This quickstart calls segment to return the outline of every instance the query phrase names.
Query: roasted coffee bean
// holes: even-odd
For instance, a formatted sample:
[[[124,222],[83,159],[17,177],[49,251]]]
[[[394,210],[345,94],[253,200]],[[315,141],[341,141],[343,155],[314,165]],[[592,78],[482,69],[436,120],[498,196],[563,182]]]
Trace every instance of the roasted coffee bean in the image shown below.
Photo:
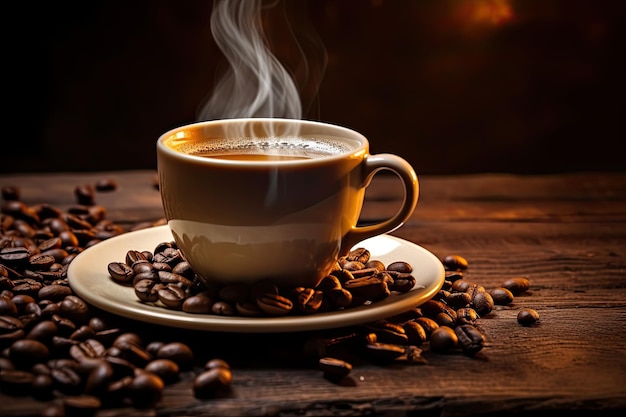
[[[323,372],[325,377],[332,379],[340,379],[346,377],[352,370],[352,364],[343,360],[335,358],[329,357],[324,357],[319,359],[319,367]]]
[[[506,280],[502,283],[501,287],[508,289],[515,297],[527,291],[530,287],[530,283],[528,279],[523,277],[513,277],[515,278],[510,278]]]
[[[93,187],[89,184],[83,184],[75,187],[74,192],[77,202],[82,205],[86,205],[86,206],[95,204],[95,195]]]
[[[18,315],[18,309],[14,302],[13,302],[11,298],[5,297],[0,297],[0,316],[2,315],[6,315],[14,317]]]
[[[73,368],[69,367],[59,367],[57,368],[52,368],[50,374],[55,384],[55,386],[61,392],[68,395],[77,395],[83,392],[83,381],[80,374]]]
[[[211,308],[212,313],[217,315],[224,316],[231,316],[235,315],[237,311],[235,306],[231,303],[219,300],[214,303]]]
[[[160,252],[155,252],[153,262],[162,262],[172,266],[184,260],[182,254],[178,248],[170,247],[164,249]]]
[[[349,271],[358,271],[364,269],[364,264],[360,262],[355,260],[351,261],[344,259],[340,264],[342,268],[343,269]]]
[[[483,348],[484,344],[484,336],[477,328],[472,325],[468,324],[462,324],[464,325],[457,326],[454,330],[456,335],[458,339],[458,344],[466,355],[473,356]]]
[[[159,279],[161,283],[166,284],[175,284],[179,287],[183,289],[189,288],[193,286],[192,281],[188,279],[181,275],[172,272],[164,271],[158,271],[157,274]]]
[[[217,397],[228,393],[231,388],[232,378],[232,374],[230,369],[219,367],[218,367],[205,370],[199,373],[194,379],[192,388],[195,397],[199,399],[205,399]]]
[[[439,326],[436,321],[430,318],[426,317],[419,317],[415,319],[414,320],[414,321],[421,325],[424,329],[428,338],[432,334],[435,329],[439,327]]]
[[[57,314],[51,314],[50,319],[56,324],[60,334],[68,336],[76,330],[76,326],[73,321],[65,317],[63,317]]]
[[[181,261],[177,263],[172,267],[170,267],[172,272],[176,274],[180,275],[192,281],[195,275],[195,274],[189,263],[186,261]],[[163,265],[170,266],[165,263],[160,263]]]
[[[459,255],[447,255],[442,261],[444,268],[449,271],[463,271],[467,269],[469,265],[467,260],[463,257]]]
[[[343,287],[352,293],[353,299],[357,297],[365,301],[379,301],[390,296],[390,291],[387,282],[389,282],[385,279],[388,274],[382,275],[375,275],[377,276],[359,278],[355,278],[344,283]]]
[[[370,255],[370,251],[365,248],[359,247],[361,248],[356,248],[352,250],[347,254],[345,258],[349,261],[355,261],[359,262],[363,264],[367,263],[370,259],[371,253]]]
[[[134,365],[138,367],[143,367],[153,359],[152,355],[144,348],[141,345],[129,342],[118,342],[115,346],[121,351],[119,356],[127,360]]]
[[[457,310],[457,319],[456,324],[459,325],[471,324],[471,325],[475,324],[479,317],[478,313],[472,308],[468,307],[464,307]]]
[[[137,250],[128,250],[125,257],[125,262],[127,265],[132,267],[135,262],[142,261],[147,261],[147,259],[143,253],[141,251]]]
[[[161,400],[165,384],[160,377],[153,373],[137,368],[135,371],[135,375],[130,385],[131,399],[133,405],[138,408],[148,408],[152,407]]]
[[[449,293],[445,299],[445,301],[451,308],[456,309],[469,306],[472,301],[470,294],[466,292],[453,292]]]
[[[420,346],[428,340],[428,336],[425,329],[422,325],[415,321],[408,321],[401,325],[406,335],[408,344],[413,345]]]
[[[106,353],[106,348],[100,342],[95,339],[89,339],[75,345],[71,346],[69,352],[72,358],[78,362],[86,361],[86,360],[98,358],[102,357]]]
[[[376,275],[377,273],[382,271],[375,268],[366,268],[364,267],[361,269],[350,270],[354,278],[358,278]]]
[[[517,319],[518,323],[524,326],[531,326],[535,324],[539,321],[539,314],[536,310],[529,308],[523,308],[518,312]]]
[[[295,303],[297,309],[301,312],[305,314],[313,314],[317,312],[320,308],[323,302],[324,296],[323,292],[318,290],[317,291],[311,288],[305,288],[298,293]]]
[[[490,296],[491,295],[495,305],[507,305],[513,302],[514,298],[513,293],[509,289],[502,287],[496,288],[489,291]]]
[[[52,284],[43,287],[38,291],[37,296],[38,300],[50,300],[56,302],[63,300],[65,297],[73,294],[72,289],[66,285]]]
[[[326,294],[332,290],[342,289],[342,284],[338,278],[333,275],[327,275],[317,284],[316,289],[321,291]]]
[[[445,326],[440,326],[434,330],[430,337],[429,341],[430,348],[433,352],[442,353],[447,353],[452,351],[456,349],[458,345],[458,337],[453,329],[449,327]]]
[[[90,311],[89,307],[86,302],[77,296],[73,295],[69,295],[64,298],[60,303],[59,308],[59,312],[62,316],[67,318],[71,320],[76,324],[80,324],[84,323],[88,320]]]
[[[257,298],[257,304],[261,310],[271,316],[280,316],[287,315],[293,309],[293,305],[292,301],[285,297],[278,294],[267,293]]]
[[[159,359],[168,359],[173,361],[183,370],[189,369],[192,365],[194,357],[193,352],[189,346],[180,342],[171,342],[165,344],[159,348],[155,356]]]
[[[104,192],[115,191],[117,188],[117,183],[114,179],[110,178],[102,178],[95,182],[95,190],[99,192]]]
[[[389,285],[390,290],[396,292],[405,293],[409,291],[414,287],[416,282],[416,278],[410,273],[395,273],[392,271],[388,271],[389,275],[394,279]]]
[[[158,298],[161,303],[166,307],[172,309],[180,309],[186,297],[184,289],[180,287],[175,284],[168,284],[158,290]]]
[[[159,291],[164,286],[151,279],[142,279],[134,284],[134,290],[135,294],[140,301],[145,302],[155,302],[159,300]]]
[[[449,306],[443,302],[431,299],[422,304],[420,307],[425,315],[426,316],[436,321],[441,325],[441,323],[456,322],[456,311]],[[444,316],[447,316],[448,320],[442,320],[445,318]],[[440,317],[439,314],[444,314]],[[439,316],[439,320],[436,319]]]
[[[453,271],[445,271],[445,280],[447,281],[454,282],[458,280],[463,279],[464,275],[462,271],[455,270]]]
[[[217,368],[221,368],[230,370],[231,368],[229,364],[224,360],[220,358],[214,358],[206,362],[203,368],[206,370]]]
[[[408,273],[410,274],[413,270],[412,266],[408,263],[404,261],[396,261],[394,262],[393,262],[387,266],[386,270],[391,271],[393,271],[403,273]]]
[[[366,346],[366,353],[372,361],[379,362],[387,362],[392,361],[402,356],[405,352],[405,348],[401,345],[386,343],[374,342],[376,343],[368,343]]]
[[[113,381],[114,372],[113,367],[110,362],[101,358],[96,361],[89,371],[86,379],[84,392],[87,394],[99,395],[100,396],[104,394],[110,382]]]
[[[132,279],[132,285],[135,286],[141,281],[143,280],[147,280],[151,281],[155,284],[157,283],[161,283],[159,279],[158,271],[154,270],[150,270],[148,271],[144,271],[137,273],[135,273]],[[137,265],[139,264],[134,264]]]
[[[43,343],[37,340],[31,339],[20,339],[12,343],[8,351],[8,358],[19,368],[24,369],[28,369],[36,363],[43,362],[49,358],[50,352],[47,346]]]
[[[366,331],[376,333],[377,342],[404,345],[408,344],[408,338],[403,327],[401,325],[395,324],[386,320],[381,320],[369,323],[364,325],[363,327]]]
[[[471,305],[480,317],[483,317],[489,314],[493,309],[495,304],[491,296],[488,292],[479,292],[474,294]]]
[[[184,312],[195,314],[207,314],[211,313],[211,309],[213,304],[213,300],[209,296],[208,291],[187,297],[181,307]],[[239,302],[236,307],[239,311]],[[256,304],[252,304],[256,307]]]
[[[31,255],[30,251],[25,247],[6,247],[1,249],[0,250],[0,261],[6,265],[15,267],[27,264]]]
[[[343,288],[339,288],[341,289],[332,290],[324,294],[329,301],[332,306],[336,309],[341,309],[349,307],[353,304],[353,297],[351,292]]]
[[[53,336],[55,336],[58,332],[58,328],[55,322],[51,320],[44,320],[34,325],[27,334],[25,338],[41,341],[39,342],[47,343],[51,342]]]
[[[154,374],[158,376],[163,380],[165,384],[171,383],[179,379],[180,369],[177,363],[172,360],[168,359],[156,359],[149,362],[144,368],[145,370]]]
[[[50,255],[45,255],[37,254],[32,256],[28,260],[29,264],[29,268],[35,271],[48,270],[50,266],[56,262],[56,259]]]

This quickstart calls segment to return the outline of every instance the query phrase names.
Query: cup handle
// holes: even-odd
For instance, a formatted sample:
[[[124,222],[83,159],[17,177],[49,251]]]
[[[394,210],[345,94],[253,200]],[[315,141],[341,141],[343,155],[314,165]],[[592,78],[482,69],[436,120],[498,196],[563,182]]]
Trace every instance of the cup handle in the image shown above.
[[[363,240],[378,235],[390,232],[402,226],[407,219],[411,216],[417,204],[419,192],[419,184],[417,176],[413,168],[405,159],[393,154],[378,154],[371,155],[365,160],[363,169],[364,187],[368,187],[375,174],[382,170],[394,172],[402,182],[404,189],[404,198],[401,206],[395,215],[386,220],[375,224],[364,226],[353,226],[351,230],[346,234],[342,240],[340,256],[346,255],[354,245]]]

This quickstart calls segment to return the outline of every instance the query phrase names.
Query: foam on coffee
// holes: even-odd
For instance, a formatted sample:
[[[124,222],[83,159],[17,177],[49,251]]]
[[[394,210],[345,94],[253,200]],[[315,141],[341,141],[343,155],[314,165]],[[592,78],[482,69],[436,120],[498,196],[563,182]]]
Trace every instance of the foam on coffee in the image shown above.
[[[198,140],[180,141],[173,146],[177,151],[192,155],[199,156],[232,159],[240,159],[236,157],[241,155],[242,159],[256,160],[301,159],[310,159],[348,153],[351,149],[346,143],[344,139],[335,138],[331,136],[309,137],[297,137],[276,137],[254,138],[249,137],[227,138],[213,138],[209,140]],[[268,158],[255,157],[263,155]]]

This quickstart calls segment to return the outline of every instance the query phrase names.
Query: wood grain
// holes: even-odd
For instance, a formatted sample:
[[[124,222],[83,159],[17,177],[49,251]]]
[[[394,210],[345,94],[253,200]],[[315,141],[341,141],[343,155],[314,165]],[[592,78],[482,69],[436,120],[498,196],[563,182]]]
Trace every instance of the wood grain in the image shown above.
[[[420,178],[421,193],[417,209],[410,220],[392,234],[425,247],[440,258],[450,254],[460,254],[470,261],[466,277],[488,289],[497,287],[507,278],[521,276],[530,279],[531,289],[508,306],[500,307],[478,321],[487,338],[487,346],[474,358],[458,354],[442,355],[424,351],[428,364],[385,367],[365,362],[356,364],[347,384],[337,385],[323,378],[302,352],[306,343],[324,332],[269,335],[245,335],[169,330],[168,334],[190,343],[201,357],[225,356],[233,367],[233,394],[228,398],[200,401],[191,395],[192,372],[187,372],[180,381],[167,387],[156,410],[104,409],[97,416],[179,415],[234,416],[242,415],[287,416],[406,415],[447,416],[546,415],[560,411],[577,416],[595,412],[604,416],[621,415],[626,408],[626,204],[626,174],[584,173],[546,176],[522,176],[490,174]],[[96,194],[97,202],[107,207],[109,217],[130,227],[139,222],[155,222],[163,217],[153,171],[108,173],[0,176],[0,186],[13,185],[20,187],[24,201],[30,204],[45,202],[65,207],[75,204],[73,189],[77,184],[92,183],[103,177],[112,177],[120,184],[116,192]],[[402,197],[394,177],[378,176],[368,191],[362,218],[366,222],[390,215]],[[0,416],[36,416],[45,404],[26,397],[10,397],[0,392]],[[530,327],[520,326],[515,319],[521,307],[532,307],[540,313],[540,324]]]

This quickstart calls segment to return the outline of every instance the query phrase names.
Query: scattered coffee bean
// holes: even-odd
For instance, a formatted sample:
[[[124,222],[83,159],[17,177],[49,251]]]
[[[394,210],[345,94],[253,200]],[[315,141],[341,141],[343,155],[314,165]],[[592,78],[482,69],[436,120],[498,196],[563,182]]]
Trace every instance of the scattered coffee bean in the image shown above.
[[[110,178],[103,178],[98,180],[95,184],[95,190],[99,192],[104,192],[115,191],[117,188],[117,183],[114,179]]]
[[[536,310],[529,308],[523,308],[518,312],[517,319],[518,323],[524,326],[531,326],[535,324],[539,321],[539,314]]]
[[[515,278],[510,278],[503,282],[501,286],[509,290],[514,296],[518,296],[526,291],[530,288],[530,283],[528,279],[523,277],[513,277]]]

